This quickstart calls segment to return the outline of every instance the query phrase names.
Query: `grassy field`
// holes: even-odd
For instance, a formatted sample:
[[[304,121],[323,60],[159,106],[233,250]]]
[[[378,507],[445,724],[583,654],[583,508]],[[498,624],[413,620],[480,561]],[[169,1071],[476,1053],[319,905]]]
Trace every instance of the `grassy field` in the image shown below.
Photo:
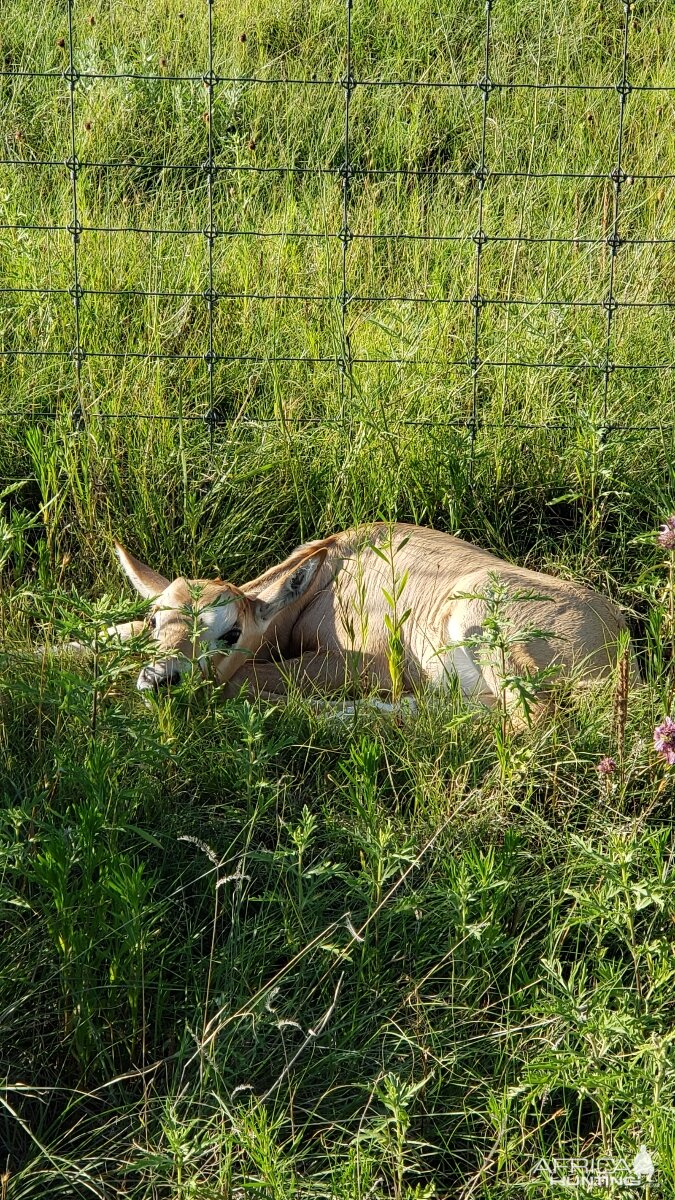
[[[351,18],[350,164],[345,318],[343,323],[342,182],[336,170],[345,159],[346,6],[331,0],[214,0],[212,104],[200,77],[209,69],[208,6],[200,0],[75,1],[70,30],[66,3],[4,0],[0,30],[0,538],[2,674],[0,697],[0,1073],[0,1200],[132,1196],[134,1200],[520,1198],[562,1193],[537,1174],[540,1158],[628,1158],[646,1145],[657,1170],[637,1195],[675,1194],[673,773],[652,749],[653,728],[672,708],[675,679],[672,563],[656,542],[657,525],[675,510],[673,347],[675,200],[675,46],[669,0],[640,0],[630,18],[617,256],[610,255],[625,15],[619,0],[494,0],[491,28],[484,134],[485,7],[473,1],[354,0]],[[616,719],[616,680],[594,697],[567,697],[549,722],[505,739],[497,715],[425,698],[414,721],[368,714],[340,724],[297,697],[274,709],[182,687],[173,697],[146,707],[133,689],[137,657],[99,642],[99,628],[134,608],[111,551],[114,536],[166,574],[246,580],[307,539],[365,519],[395,517],[456,532],[518,562],[593,585],[619,601],[630,620],[646,682]],[[75,370],[73,186],[64,161],[77,154],[80,381]],[[33,646],[77,635],[95,648],[89,662],[33,657]],[[209,312],[203,293],[212,284],[224,297],[212,309],[216,427],[209,427]],[[479,317],[477,387],[472,370],[477,228],[488,234],[481,256]],[[202,167],[210,146],[219,166],[210,190]],[[476,179],[483,143],[488,174],[481,203]],[[71,47],[78,78],[72,98],[65,78]],[[615,1183],[576,1194],[618,1196]],[[596,769],[607,754],[619,764],[609,777]],[[343,377],[344,333],[354,362]]]

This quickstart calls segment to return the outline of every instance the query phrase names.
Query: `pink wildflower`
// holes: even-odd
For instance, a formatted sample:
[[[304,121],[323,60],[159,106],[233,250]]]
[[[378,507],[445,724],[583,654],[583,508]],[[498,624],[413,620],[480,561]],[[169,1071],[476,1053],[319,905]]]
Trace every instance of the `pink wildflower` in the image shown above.
[[[602,776],[608,777],[614,774],[617,769],[617,763],[612,757],[603,757],[597,765],[597,771]]]
[[[658,754],[666,761],[669,766],[675,766],[675,720],[667,715],[660,725],[656,726],[653,737],[654,741],[654,747]]]
[[[675,550],[675,514],[667,517],[664,525],[662,526],[657,538],[659,545],[666,549],[671,551]]]

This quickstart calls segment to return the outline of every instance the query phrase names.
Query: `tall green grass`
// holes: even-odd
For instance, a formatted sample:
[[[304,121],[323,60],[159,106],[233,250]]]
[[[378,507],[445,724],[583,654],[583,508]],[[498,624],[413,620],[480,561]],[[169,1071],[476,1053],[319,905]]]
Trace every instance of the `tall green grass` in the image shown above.
[[[477,81],[485,66],[483,5],[353,1],[351,161],[365,171],[350,181],[347,332],[356,364],[341,382],[342,182],[331,173],[344,159],[345,6],[332,3],[214,3],[214,71],[235,80],[215,86],[212,143],[221,167],[213,188],[215,240],[213,286],[238,295],[214,307],[215,395],[219,424],[210,432],[208,372],[202,357],[155,361],[144,354],[204,355],[207,346],[208,224],[206,92],[198,77],[208,68],[207,5],[188,0],[73,5],[74,66],[83,73],[151,74],[160,80],[81,78],[74,92],[79,218],[86,229],[78,245],[82,347],[117,357],[84,357],[79,388],[72,360],[20,352],[74,348],[72,208],[67,8],[6,0],[0,30],[0,159],[0,286],[0,324],[0,640],[0,907],[1,1200],[53,1197],[215,1198],[538,1197],[547,1191],[535,1168],[540,1158],[629,1157],[646,1144],[658,1171],[648,1196],[672,1192],[674,1146],[672,776],[651,747],[652,728],[672,706],[668,571],[653,534],[674,505],[672,371],[612,371],[605,415],[602,373],[574,365],[605,363],[612,203],[624,15],[621,3],[497,0],[493,8],[489,75],[498,82],[609,85],[609,91],[496,89],[488,99],[481,294],[504,302],[480,310],[479,356],[488,363],[558,361],[558,368],[482,366],[478,375],[479,430],[471,453],[473,295],[482,107],[481,90],[375,85],[392,81]],[[294,695],[283,709],[253,705],[190,688],[148,708],[133,691],[137,657],[101,641],[101,627],[133,611],[110,551],[113,535],[165,573],[244,581],[304,540],[368,518],[396,516],[457,532],[515,560],[597,586],[626,607],[646,684],[629,695],[626,727],[614,717],[616,680],[596,695],[563,698],[551,720],[515,737],[496,713],[467,711],[456,696],[424,700],[414,721],[367,713],[341,724]],[[625,106],[620,234],[613,283],[620,306],[612,322],[610,360],[664,368],[672,356],[671,299],[673,219],[672,174],[674,93],[634,89]],[[630,17],[629,81],[643,87],[675,84],[669,5],[643,0]],[[75,635],[93,647],[87,662],[32,651]],[[596,772],[605,754],[619,762],[613,777]],[[500,242],[515,235],[577,241]],[[416,241],[415,233],[470,240]]]

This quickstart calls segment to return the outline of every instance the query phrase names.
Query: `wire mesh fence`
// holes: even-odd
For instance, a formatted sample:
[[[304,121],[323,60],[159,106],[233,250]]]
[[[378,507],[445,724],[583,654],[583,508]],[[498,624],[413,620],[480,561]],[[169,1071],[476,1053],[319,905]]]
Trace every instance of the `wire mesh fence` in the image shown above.
[[[403,406],[400,423],[454,426],[465,431],[471,463],[478,431],[495,427],[550,430],[569,427],[569,407],[547,383],[550,403],[531,410],[509,403],[493,404],[496,373],[568,374],[571,389],[587,390],[586,420],[602,441],[664,428],[664,409],[645,419],[644,389],[636,407],[615,402],[616,379],[666,376],[675,368],[670,343],[671,294],[644,287],[651,266],[637,255],[667,256],[653,275],[668,285],[675,234],[651,218],[624,225],[626,189],[650,188],[630,211],[649,208],[651,195],[662,197],[675,171],[643,170],[640,136],[627,140],[627,112],[639,95],[671,103],[675,81],[631,76],[632,0],[613,3],[616,35],[600,57],[603,80],[503,76],[493,48],[500,0],[485,0],[475,27],[476,78],[372,78],[362,73],[352,27],[359,0],[346,0],[339,17],[340,71],[323,77],[292,72],[286,55],[283,71],[218,73],[215,52],[218,13],[213,0],[202,0],[189,17],[200,24],[203,71],[183,73],[161,58],[147,70],[90,70],[74,17],[80,0],[68,0],[66,30],[58,45],[64,65],[40,71],[7,55],[0,77],[7,97],[16,85],[54,87],[68,103],[59,156],[36,155],[16,130],[13,148],[0,161],[5,173],[33,172],[35,191],[67,180],[70,195],[67,221],[4,220],[7,263],[25,236],[47,235],[31,252],[36,264],[30,284],[1,280],[1,294],[9,302],[35,295],[53,311],[48,342],[27,339],[31,322],[11,321],[0,349],[7,387],[23,360],[61,360],[73,372],[68,410],[73,418],[204,421],[211,440],[232,418],[232,387],[222,391],[219,371],[233,364],[263,372],[294,364],[333,371],[338,405],[329,413],[313,410],[311,396],[302,412],[242,414],[251,422],[338,422],[352,411],[353,394],[366,373],[393,367],[404,391],[407,372],[430,367],[441,399],[430,414]],[[170,120],[165,154],[158,158],[138,147],[122,158],[85,154],[87,88],[104,86],[112,107],[115,88],[151,88],[158,107],[163,89],[186,85],[204,96],[195,155],[185,160],[172,157]],[[267,89],[288,101],[290,93],[323,94],[322,118],[331,130],[331,152],[323,162],[287,153],[288,161],[262,163],[224,155],[217,129],[224,95],[229,105],[239,89]],[[471,136],[455,135],[452,152],[399,166],[368,158],[368,110],[356,111],[356,97],[383,91],[456,97],[458,111],[470,111]],[[503,117],[496,101],[518,95],[561,106],[557,119],[564,122],[576,97],[594,101],[585,121],[601,110],[614,133],[592,163],[563,162],[520,146],[496,156],[489,149]],[[89,241],[98,235],[111,239],[149,238],[149,269],[159,239],[170,238],[176,246],[196,239],[203,247],[192,288],[140,282],[115,288],[112,270],[100,280],[86,272]],[[143,407],[142,392],[128,409],[95,403],[96,381],[83,372],[94,360],[182,367],[204,401],[179,413]],[[222,244],[313,244],[330,258],[329,287],[305,289],[279,270],[273,286],[231,286],[218,258]],[[295,211],[302,210],[302,191],[318,184],[324,199],[322,228],[266,228],[263,221],[224,220],[233,207],[222,203],[221,190],[232,178],[265,180],[258,215],[270,188],[292,186]],[[125,173],[150,195],[155,184],[194,191],[199,201],[178,211],[200,219],[180,223],[97,220],[91,189],[102,191],[111,172]],[[125,338],[123,328],[101,344],[107,326],[85,307],[100,299],[125,303],[140,299],[190,306],[190,337]],[[308,345],[281,338],[261,349],[223,344],[222,329],[269,302],[306,313],[299,335]],[[544,203],[542,228],[499,223],[508,195],[539,184],[557,191],[573,188],[574,229],[565,228]],[[552,295],[537,275],[553,250],[576,257],[594,253],[586,294]],[[354,344],[352,313],[395,304],[403,352]],[[369,201],[368,223],[359,222],[366,187],[392,186],[395,205],[383,206],[379,222],[391,215],[402,189],[421,189],[419,228],[383,228],[378,225],[377,199]],[[550,312],[531,355],[511,351],[513,336],[502,343],[489,322],[500,312]],[[453,292],[444,290],[440,268],[435,291],[396,287],[397,273],[386,266],[404,245],[422,283],[428,278],[428,260],[453,256]],[[537,286],[532,295],[515,295],[512,277],[485,264],[491,253],[500,264],[529,248],[537,251],[530,274]],[[633,311],[662,319],[660,339],[616,335],[618,316]],[[424,213],[431,191],[443,184],[442,207],[462,213],[456,229],[428,229]],[[418,337],[420,310],[452,313],[451,336]],[[382,270],[366,277],[357,258],[359,244],[382,257]],[[41,273],[41,247],[56,239],[59,268]],[[585,205],[584,187],[602,187],[599,227],[597,205]],[[312,313],[327,312],[327,340],[314,334]],[[622,285],[621,256],[636,255]],[[6,399],[3,418],[21,415]],[[55,415],[53,405],[35,409],[33,415]]]

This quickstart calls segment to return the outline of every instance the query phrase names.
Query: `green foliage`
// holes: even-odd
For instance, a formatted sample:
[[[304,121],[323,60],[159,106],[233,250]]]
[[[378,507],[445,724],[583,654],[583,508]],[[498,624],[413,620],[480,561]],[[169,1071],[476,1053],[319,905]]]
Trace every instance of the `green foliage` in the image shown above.
[[[633,1154],[643,1141],[668,1180],[668,1108],[675,1096],[670,997],[675,967],[668,930],[675,915],[671,841],[672,781],[649,757],[650,694],[630,698],[625,773],[605,787],[594,766],[610,744],[610,699],[600,696],[514,738],[521,765],[505,779],[494,771],[499,713],[467,713],[457,698],[423,703],[417,721],[400,725],[363,710],[353,727],[319,716],[297,700],[286,709],[220,701],[209,686],[146,705],[125,684],[139,658],[133,646],[101,649],[97,676],[85,663],[45,659],[37,674],[26,651],[8,659],[0,764],[2,904],[13,968],[0,974],[11,1186],[18,1195],[37,1196],[47,1180],[66,1195],[113,1172],[135,1196],[214,1196],[247,1181],[264,1195],[319,1194],[430,1197],[479,1179],[486,1197],[529,1186],[534,1163],[543,1155]],[[91,630],[129,611],[76,598],[50,602],[59,626],[96,649]],[[42,1098],[58,1078],[61,1098],[43,1112]],[[642,816],[648,794],[657,825]],[[93,688],[98,694],[97,722],[91,722]]]
[[[533,709],[540,697],[540,689],[559,673],[555,666],[544,668],[525,674],[514,673],[509,658],[512,648],[540,640],[549,641],[555,639],[556,633],[518,619],[518,605],[525,601],[547,601],[548,597],[536,593],[529,589],[510,588],[494,570],[488,573],[488,583],[483,592],[455,594],[457,599],[479,599],[485,603],[485,613],[479,633],[464,640],[461,644],[476,647],[485,654],[486,660],[496,672],[498,691],[497,699],[502,715],[501,738],[506,739],[509,697],[513,697],[517,706],[529,725]]]
[[[404,690],[405,678],[405,626],[410,616],[411,608],[403,608],[402,603],[409,576],[408,569],[401,573],[397,571],[396,556],[405,546],[410,538],[403,537],[395,547],[392,528],[387,539],[377,545],[373,544],[369,548],[387,567],[386,578],[387,586],[383,586],[382,593],[387,609],[384,615],[384,624],[387,631],[387,659],[391,688],[392,699],[396,702],[400,700]]]

